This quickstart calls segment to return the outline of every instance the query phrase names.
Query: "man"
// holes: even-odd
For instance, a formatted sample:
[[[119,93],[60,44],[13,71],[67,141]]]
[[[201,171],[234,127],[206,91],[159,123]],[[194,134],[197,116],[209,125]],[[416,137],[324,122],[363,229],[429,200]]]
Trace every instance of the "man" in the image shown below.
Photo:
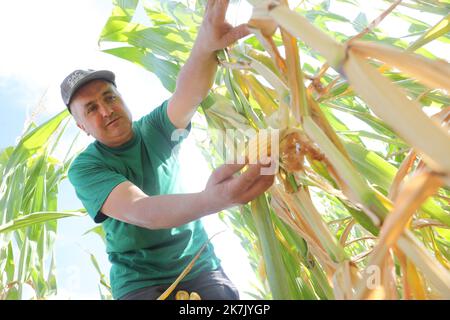
[[[193,258],[208,239],[199,218],[251,200],[268,189],[273,182],[273,175],[260,175],[260,165],[249,166],[246,171],[238,176],[233,175],[245,167],[237,164],[225,165],[213,171],[203,192],[184,194],[178,193],[177,184],[178,161],[172,151],[179,141],[172,141],[172,132],[177,129],[190,129],[190,121],[197,108],[212,86],[217,66],[215,51],[223,49],[249,33],[245,24],[234,28],[224,20],[228,1],[209,1],[199,33],[189,58],[179,75],[175,92],[172,97],[147,115],[132,123],[130,112],[116,87],[114,74],[109,71],[77,70],[70,74],[61,85],[62,96],[78,127],[96,139],[74,161],[69,170],[69,178],[79,198],[95,222],[102,223],[106,234],[108,256],[112,265],[110,274],[113,297],[117,299],[156,299],[176,278]],[[221,268],[219,259],[215,256],[213,247],[210,243],[195,264],[193,268],[177,288],[197,292],[204,299],[239,299],[238,292]]]

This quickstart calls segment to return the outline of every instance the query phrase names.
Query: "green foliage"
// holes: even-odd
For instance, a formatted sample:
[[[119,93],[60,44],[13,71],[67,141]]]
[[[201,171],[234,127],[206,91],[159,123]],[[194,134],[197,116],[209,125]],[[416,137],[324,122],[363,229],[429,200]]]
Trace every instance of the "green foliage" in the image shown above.
[[[55,260],[53,248],[57,231],[57,220],[65,217],[78,216],[84,216],[83,212],[58,212],[57,203],[58,185],[65,177],[71,158],[69,150],[65,160],[61,161],[52,156],[52,152],[56,147],[68,122],[69,113],[66,109],[38,127],[32,123],[20,139],[16,146],[7,147],[0,152],[0,168],[1,172],[0,189],[0,299],[21,299],[24,285],[30,286],[35,293],[35,299],[42,299],[56,293],[57,287],[55,273]]]

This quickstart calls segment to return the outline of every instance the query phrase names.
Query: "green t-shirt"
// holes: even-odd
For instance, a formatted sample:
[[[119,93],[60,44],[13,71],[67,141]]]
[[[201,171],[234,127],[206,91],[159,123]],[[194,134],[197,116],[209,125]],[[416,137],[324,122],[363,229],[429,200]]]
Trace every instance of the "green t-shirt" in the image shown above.
[[[179,168],[177,161],[177,145],[180,141],[171,141],[172,134],[176,129],[167,116],[167,100],[162,105],[137,121],[133,122],[134,137],[122,146],[115,148],[110,148],[96,141],[88,146],[72,163],[68,173],[69,179],[73,185],[77,195],[94,221],[102,224],[106,234],[107,251],[111,264],[110,279],[114,298],[119,298],[132,291],[148,286],[172,283],[193,258],[208,238],[200,219],[176,228],[151,230],[126,223],[104,215],[100,210],[111,191],[119,184],[127,180],[134,184],[149,196],[182,192],[177,179]],[[210,243],[184,280],[192,279],[201,271],[218,269],[221,261],[215,256],[213,247]]]

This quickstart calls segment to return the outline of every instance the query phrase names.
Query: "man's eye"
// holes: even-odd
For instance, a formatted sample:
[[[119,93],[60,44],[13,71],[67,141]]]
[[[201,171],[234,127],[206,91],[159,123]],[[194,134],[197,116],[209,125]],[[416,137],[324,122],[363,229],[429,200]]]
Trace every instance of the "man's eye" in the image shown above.
[[[106,102],[110,103],[115,101],[116,100],[116,96],[112,95],[113,96],[107,96],[106,98]]]
[[[97,106],[95,105],[91,105],[93,106],[88,107],[87,112],[88,114],[96,110]]]

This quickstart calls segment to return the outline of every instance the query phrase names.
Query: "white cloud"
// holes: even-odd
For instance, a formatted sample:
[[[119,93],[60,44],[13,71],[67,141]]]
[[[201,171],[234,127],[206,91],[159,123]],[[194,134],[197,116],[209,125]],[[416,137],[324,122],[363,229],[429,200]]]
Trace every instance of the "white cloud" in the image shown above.
[[[112,8],[110,1],[91,1],[87,0],[75,1],[55,1],[49,0],[37,1],[26,0],[4,2],[2,6],[4,11],[11,13],[3,15],[0,21],[0,30],[9,30],[2,35],[2,39],[9,50],[2,50],[0,59],[2,74],[22,76],[31,82],[40,84],[51,81],[55,75],[63,74],[77,65],[78,61],[88,60],[92,49],[95,49],[97,37]]]

